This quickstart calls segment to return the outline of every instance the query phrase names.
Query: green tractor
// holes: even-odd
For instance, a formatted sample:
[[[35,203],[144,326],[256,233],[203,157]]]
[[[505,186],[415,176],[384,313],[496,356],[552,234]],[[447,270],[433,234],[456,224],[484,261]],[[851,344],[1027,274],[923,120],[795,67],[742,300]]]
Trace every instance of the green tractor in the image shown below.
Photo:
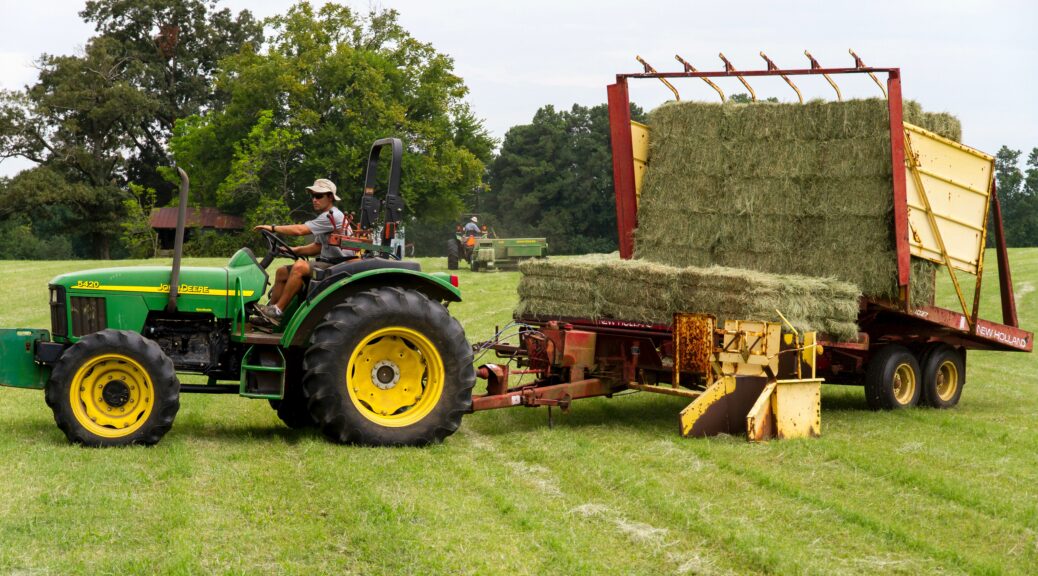
[[[458,321],[448,314],[447,304],[461,300],[456,278],[442,273],[424,274],[417,263],[393,259],[387,242],[372,243],[377,228],[386,239],[393,237],[403,206],[399,191],[401,143],[398,139],[376,140],[369,155],[361,214],[360,235],[340,238],[341,245],[365,254],[318,272],[286,311],[280,327],[268,332],[255,329],[248,319],[268,285],[267,267],[288,245],[273,233],[263,232],[269,249],[261,261],[247,248],[241,248],[223,268],[181,267],[188,176],[181,170],[180,209],[173,265],[99,269],[60,275],[50,282],[51,329],[10,329],[0,331],[0,385],[43,390],[56,422],[71,442],[92,446],[155,444],[171,429],[183,392],[226,393],[267,400],[288,427],[316,426],[332,442],[374,445],[422,445],[442,440],[457,429],[464,414],[471,411],[471,392],[475,380],[471,348]],[[380,152],[388,146],[393,150],[385,202],[374,197]],[[181,384],[177,374],[203,375],[206,384]]]

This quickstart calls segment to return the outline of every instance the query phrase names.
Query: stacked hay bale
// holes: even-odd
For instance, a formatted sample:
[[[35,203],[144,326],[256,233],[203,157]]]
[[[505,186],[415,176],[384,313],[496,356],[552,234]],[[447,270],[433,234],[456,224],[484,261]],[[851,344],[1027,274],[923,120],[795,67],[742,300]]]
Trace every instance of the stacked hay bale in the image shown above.
[[[568,259],[526,261],[519,266],[523,275],[518,289],[520,298],[517,313],[551,317],[608,318],[649,323],[670,324],[675,312],[700,312],[713,314],[721,320],[728,319],[781,320],[775,310],[780,310],[798,330],[817,330],[842,338],[854,338],[857,333],[858,300],[860,293],[853,284],[831,279],[764,273],[750,270],[718,267],[676,267],[640,260],[623,260],[616,253],[609,255],[590,255]]]
[[[636,237],[636,258],[681,266],[723,265],[772,272],[834,277],[857,284],[868,297],[896,299],[896,256],[893,232],[893,199],[889,125],[886,101],[874,99],[800,104],[734,104],[678,103],[662,106],[651,113],[650,165],[643,186]],[[926,114],[915,102],[905,102],[905,120],[958,141],[962,134],[958,120],[947,114]],[[913,302],[933,302],[934,267],[927,262],[913,262]]]
[[[674,312],[707,312],[724,319],[778,320],[777,308],[799,329],[818,330],[837,338],[855,337],[859,295],[891,299],[897,298],[889,121],[886,100],[854,100],[845,102],[811,102],[807,104],[746,104],[672,103],[651,112],[650,162],[640,198],[635,261],[599,255],[567,260],[525,262],[521,267],[519,314],[552,317],[610,318],[669,324]],[[958,120],[947,114],[925,114],[915,102],[905,102],[905,120],[958,141],[962,135]],[[933,302],[935,273],[932,264],[912,259],[912,301]]]

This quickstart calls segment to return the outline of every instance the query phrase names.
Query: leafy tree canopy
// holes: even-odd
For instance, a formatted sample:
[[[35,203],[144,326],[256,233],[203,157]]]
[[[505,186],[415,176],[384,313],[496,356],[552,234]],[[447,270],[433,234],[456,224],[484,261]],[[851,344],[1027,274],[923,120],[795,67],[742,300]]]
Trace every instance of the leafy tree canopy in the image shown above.
[[[500,236],[546,236],[553,253],[575,253],[616,250],[617,237],[608,108],[603,104],[592,107],[575,105],[568,111],[558,111],[550,105],[538,110],[530,124],[515,126],[507,132],[499,155],[490,168],[491,193],[485,195],[481,209]],[[644,112],[633,104],[630,111],[634,120],[644,121]]]
[[[429,221],[447,221],[463,210],[461,195],[480,183],[484,163],[490,160],[494,143],[463,100],[468,90],[453,70],[453,60],[414,38],[398,24],[396,11],[375,10],[362,15],[345,6],[327,4],[317,10],[304,1],[283,14],[269,19],[270,41],[260,52],[247,48],[222,61],[216,88],[228,98],[226,106],[186,118],[177,124],[171,147],[178,162],[191,173],[195,200],[230,212],[249,215],[267,197],[280,199],[302,219],[310,214],[305,188],[317,178],[330,178],[338,185],[346,209],[358,205],[369,146],[376,139],[394,135],[405,142],[401,190],[410,214]]]

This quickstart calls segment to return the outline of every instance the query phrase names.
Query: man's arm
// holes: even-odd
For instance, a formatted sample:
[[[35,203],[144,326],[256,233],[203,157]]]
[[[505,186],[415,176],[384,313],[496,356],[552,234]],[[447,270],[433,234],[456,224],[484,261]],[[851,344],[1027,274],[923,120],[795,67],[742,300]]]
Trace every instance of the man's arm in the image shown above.
[[[304,236],[312,233],[310,229],[304,224],[290,224],[288,225],[258,225],[253,228],[254,231],[264,230],[284,235],[293,236]]]
[[[315,256],[321,254],[321,245],[315,242],[307,245],[294,247],[292,248],[292,252],[299,256]],[[278,230],[280,231],[281,227],[279,225]]]

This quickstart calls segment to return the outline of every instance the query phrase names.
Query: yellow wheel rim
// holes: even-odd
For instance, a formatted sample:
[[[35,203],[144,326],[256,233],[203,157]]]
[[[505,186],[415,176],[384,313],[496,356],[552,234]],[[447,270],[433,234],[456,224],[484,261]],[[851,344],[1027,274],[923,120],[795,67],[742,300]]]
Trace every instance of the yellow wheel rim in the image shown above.
[[[154,405],[155,394],[153,382],[144,367],[134,359],[118,354],[104,354],[91,358],[78,369],[71,382],[69,393],[72,410],[76,419],[86,430],[98,436],[109,438],[125,437],[136,431],[148,420]]]
[[[346,386],[351,401],[366,418],[380,425],[390,427],[403,427],[419,422],[434,409],[443,393],[445,372],[442,357],[428,338],[415,330],[403,327],[387,327],[367,335],[354,350],[347,365]]]
[[[896,401],[901,405],[908,405],[914,397],[917,384],[916,379],[916,372],[909,363],[899,364],[894,372],[893,383],[893,390]]]
[[[947,360],[938,367],[936,374],[936,391],[939,398],[943,401],[950,401],[954,396],[957,390],[959,382],[959,371],[955,362],[951,360]]]

